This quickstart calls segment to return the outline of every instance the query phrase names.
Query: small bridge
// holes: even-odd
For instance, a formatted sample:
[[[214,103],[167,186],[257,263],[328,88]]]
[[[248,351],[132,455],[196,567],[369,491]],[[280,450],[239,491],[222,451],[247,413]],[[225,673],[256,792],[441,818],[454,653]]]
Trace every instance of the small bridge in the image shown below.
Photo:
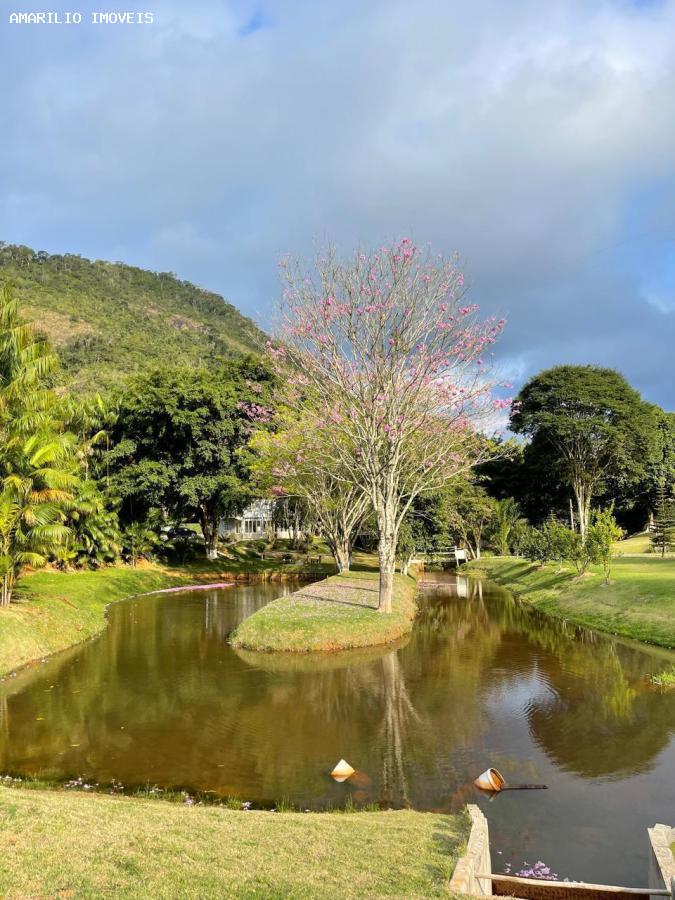
[[[467,561],[468,557],[467,550],[453,545],[445,548],[441,548],[429,554],[425,554],[427,559],[431,558],[435,560],[447,561],[457,566]]]

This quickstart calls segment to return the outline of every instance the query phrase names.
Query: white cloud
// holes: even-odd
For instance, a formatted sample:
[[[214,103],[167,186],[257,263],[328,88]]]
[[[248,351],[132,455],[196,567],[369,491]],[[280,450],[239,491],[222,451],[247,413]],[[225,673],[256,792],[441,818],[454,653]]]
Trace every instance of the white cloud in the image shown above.
[[[44,197],[44,214],[15,208],[0,219],[2,237],[51,247],[109,256],[109,249],[137,264],[172,270],[226,294],[232,301],[263,319],[276,290],[276,258],[285,250],[310,255],[314,240],[330,237],[347,249],[409,232],[447,253],[458,249],[464,257],[476,301],[510,318],[501,352],[506,360],[519,359],[518,378],[558,361],[592,361],[617,366],[667,404],[669,384],[633,353],[637,327],[654,365],[674,336],[674,324],[648,302],[662,290],[637,269],[618,271],[611,247],[635,231],[631,198],[644,187],[675,176],[675,2],[645,6],[580,0],[451,2],[271,3],[261,8],[263,27],[242,38],[242,26],[257,13],[253,6],[203,0],[195,5],[165,0],[153,28],[90,35],[76,52],[63,52],[56,44],[39,56],[24,52],[0,151],[15,194]]]

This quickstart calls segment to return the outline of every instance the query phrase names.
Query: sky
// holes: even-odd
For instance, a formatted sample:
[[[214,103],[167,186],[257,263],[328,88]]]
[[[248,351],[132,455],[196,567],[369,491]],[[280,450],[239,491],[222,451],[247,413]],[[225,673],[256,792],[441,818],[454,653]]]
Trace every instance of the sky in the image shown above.
[[[675,410],[673,351],[675,344],[675,0],[339,0],[231,0],[128,0],[120,4],[53,0],[48,9],[83,13],[81,25],[10,25],[9,13],[44,10],[30,0],[0,0],[0,240],[171,272],[221,294],[269,331],[279,291],[277,261],[287,253],[309,260],[329,240],[345,253],[407,236],[444,254],[459,253],[472,298],[486,314],[504,315],[509,323],[496,351],[499,370],[517,386],[542,368],[563,363],[590,363],[618,368],[649,400]],[[92,25],[93,10],[152,12],[153,24]]]

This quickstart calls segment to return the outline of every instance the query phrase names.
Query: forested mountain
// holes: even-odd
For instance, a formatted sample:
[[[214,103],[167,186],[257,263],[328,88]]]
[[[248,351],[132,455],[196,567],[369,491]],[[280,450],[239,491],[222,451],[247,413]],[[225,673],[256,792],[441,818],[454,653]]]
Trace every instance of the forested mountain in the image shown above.
[[[20,300],[22,316],[36,323],[58,351],[62,364],[60,380],[84,391],[101,391],[114,386],[128,373],[162,362],[177,364],[209,364],[220,357],[261,350],[266,338],[256,325],[220,296],[200,288],[169,273],[156,273],[123,264],[89,260],[73,254],[58,255],[0,242],[0,285],[9,280]]]

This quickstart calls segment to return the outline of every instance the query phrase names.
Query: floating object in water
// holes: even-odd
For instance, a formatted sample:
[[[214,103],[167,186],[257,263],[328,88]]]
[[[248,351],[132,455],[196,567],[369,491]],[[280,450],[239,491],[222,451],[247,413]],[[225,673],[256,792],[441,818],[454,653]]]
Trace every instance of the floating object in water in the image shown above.
[[[351,765],[343,759],[341,759],[330,773],[334,780],[340,783],[348,779],[355,771]]]
[[[477,778],[475,779],[474,784],[479,789],[496,793],[505,790],[528,790],[547,789],[548,786],[543,784],[507,784],[504,778],[499,771],[493,768],[489,768]]]
[[[505,780],[499,771],[493,768],[489,768],[476,779],[475,778],[474,785],[483,790],[494,791],[496,792],[502,790],[505,784]]]

